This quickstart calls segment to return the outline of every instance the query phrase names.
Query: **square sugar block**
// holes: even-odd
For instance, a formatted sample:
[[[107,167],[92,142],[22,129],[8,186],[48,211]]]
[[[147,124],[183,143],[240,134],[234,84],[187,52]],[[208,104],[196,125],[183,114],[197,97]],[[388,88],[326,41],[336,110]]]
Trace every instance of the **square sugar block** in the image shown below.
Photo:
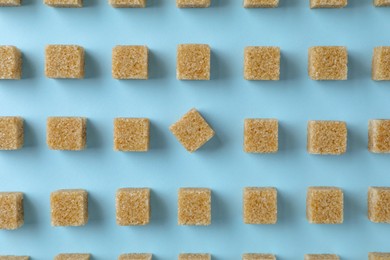
[[[83,0],[44,0],[44,3],[49,6],[53,7],[66,8],[79,8],[83,7]]]
[[[90,254],[81,254],[71,253],[69,254],[59,254],[56,256],[55,256],[54,260],[90,260],[91,256]]]
[[[118,257],[118,260],[152,260],[152,254],[139,253],[135,253],[133,254],[123,254]]]
[[[390,260],[390,253],[376,252],[369,252],[368,255],[368,260]]]
[[[117,191],[116,196],[116,220],[117,224],[122,226],[139,225],[145,225],[149,223],[150,219],[150,189],[146,188],[122,188]]]
[[[279,3],[279,0],[244,0],[244,7],[247,8],[273,8],[278,7]]]
[[[377,119],[375,120],[371,120],[369,121],[368,132],[368,150],[374,153],[390,153],[390,120],[382,119]]]
[[[244,151],[248,153],[276,153],[278,150],[278,119],[244,119]]]
[[[0,260],[28,260],[31,258],[28,256],[16,256],[6,255],[4,256],[0,256]]]
[[[0,150],[15,150],[20,149],[23,147],[24,141],[24,122],[23,118],[19,117],[0,117]]]
[[[372,222],[377,223],[390,223],[390,187],[369,187],[368,194],[368,217]]]
[[[82,226],[87,224],[88,220],[88,195],[87,191],[80,189],[69,189],[67,190],[59,190],[51,193],[50,199],[51,211],[51,222],[52,226]]]
[[[304,259],[305,260],[338,260],[340,259],[338,255],[332,254],[305,254]]]
[[[276,256],[272,254],[266,254],[252,253],[242,254],[242,260],[276,260]]]
[[[183,254],[179,254],[178,260],[211,260],[211,255],[209,254],[198,253],[196,254],[189,253],[185,253]]]
[[[148,50],[147,46],[117,46],[113,48],[112,55],[112,74],[113,78],[118,79],[148,79]]]
[[[82,117],[49,117],[47,120],[47,144],[50,149],[55,150],[67,150],[76,151],[85,149],[86,145],[86,125],[87,119]]]
[[[374,48],[374,51],[372,61],[372,79],[375,80],[379,81],[386,80],[390,80],[390,46],[382,46]],[[390,0],[389,2],[388,1],[390,7]]]
[[[390,0],[374,0],[374,5],[377,7],[386,7],[390,6]]]
[[[45,73],[46,77],[50,78],[65,79],[80,79],[84,78],[84,68],[85,64],[84,51],[83,47],[75,45],[48,45],[45,50]]]
[[[211,225],[211,190],[206,188],[180,188],[178,194],[178,225]]]
[[[246,47],[244,51],[244,78],[247,80],[280,80],[280,47],[268,47],[252,46],[250,47]]]
[[[243,194],[243,218],[245,224],[276,224],[277,220],[277,189],[272,187],[245,187]]]
[[[116,8],[145,8],[147,0],[109,0],[110,5]]]
[[[348,68],[348,55],[346,47],[334,46],[318,46],[309,48],[308,63],[308,69],[309,77],[313,80],[347,80]]]
[[[347,149],[347,127],[345,122],[339,121],[323,121],[309,121],[307,128],[307,149],[308,153],[312,154],[329,155],[339,155],[345,153]]]
[[[0,229],[13,230],[20,228],[24,223],[24,214],[23,197],[23,193],[19,192],[0,192]]]
[[[22,5],[21,0],[0,0],[0,7],[15,7],[20,6]],[[0,259],[1,260],[1,257]]]
[[[307,220],[312,224],[339,224],[343,223],[343,210],[344,206],[343,197],[343,193],[342,189],[335,187],[309,187],[307,192],[306,205],[306,212]]]
[[[149,147],[150,133],[150,124],[149,119],[145,118],[114,118],[114,150],[119,151],[144,152],[148,151]]]
[[[210,80],[210,73],[211,67],[210,63],[211,57],[211,53],[209,45],[203,44],[179,44],[177,50],[177,79],[182,80]]]
[[[178,8],[206,8],[210,6],[211,4],[211,0],[176,0],[176,4]]]
[[[348,0],[310,0],[310,8],[342,8],[348,5]]]
[[[0,79],[8,79],[17,80],[21,79],[22,75],[22,54],[20,50],[14,46],[0,46]],[[9,5],[9,6],[13,5],[17,5],[17,1],[11,0],[0,0],[0,6]],[[20,1],[19,4],[20,6]]]

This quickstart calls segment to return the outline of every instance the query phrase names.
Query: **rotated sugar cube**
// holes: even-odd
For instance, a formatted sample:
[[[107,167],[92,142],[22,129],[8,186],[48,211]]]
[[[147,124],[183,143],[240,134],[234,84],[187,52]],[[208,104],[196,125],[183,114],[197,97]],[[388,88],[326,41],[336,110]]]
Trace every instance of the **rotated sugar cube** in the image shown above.
[[[316,224],[339,224],[343,223],[343,209],[344,205],[343,198],[343,192],[340,188],[334,187],[309,187],[307,192],[306,205],[306,213],[307,219],[309,223]]]
[[[390,187],[369,187],[368,194],[368,217],[372,222],[379,223],[390,223]]]
[[[144,152],[148,151],[149,147],[150,133],[150,126],[149,119],[145,118],[114,118],[114,150],[119,151],[123,151]]]
[[[178,194],[178,225],[211,225],[211,190],[206,188],[180,188]]]
[[[390,253],[376,252],[369,252],[368,255],[368,260],[390,260]]]
[[[184,115],[180,120],[170,126],[170,130],[180,143],[184,146],[186,150],[190,152],[194,152],[202,146],[214,136],[214,131],[196,109],[192,109]]]
[[[69,189],[67,190],[59,190],[51,193],[50,199],[51,209],[51,222],[52,226],[82,226],[87,224],[88,220],[88,195],[87,191],[80,189]]]
[[[118,79],[148,79],[148,50],[147,46],[117,46],[113,48],[112,55],[112,74],[113,78]]]
[[[369,151],[376,153],[390,153],[390,120],[380,119],[376,119],[378,120],[370,120],[369,122],[368,133],[368,147]]]
[[[79,8],[83,7],[83,0],[44,0],[44,3],[49,6],[53,7],[68,8]]]
[[[59,255],[55,256],[55,260],[89,260],[91,258],[90,254],[80,254],[72,253],[70,254],[57,254]]]
[[[23,118],[19,117],[0,117],[0,150],[15,150],[20,149],[23,147],[24,141],[24,122]]]
[[[84,68],[85,64],[84,51],[83,47],[75,45],[48,45],[45,50],[45,73],[46,77],[51,78],[55,78],[80,79],[84,78]]]
[[[250,47],[246,47],[244,51],[244,78],[247,80],[280,80],[280,47],[270,47],[252,46]]]
[[[146,0],[109,0],[109,2],[113,7],[118,8],[145,8],[146,6]]]
[[[179,254],[178,260],[211,260],[211,255],[209,254],[197,254],[185,253],[183,254]]]
[[[346,6],[347,6],[348,2],[347,0],[310,0],[310,8],[342,8]]]
[[[309,48],[308,68],[308,72],[311,79],[316,80],[347,80],[348,68],[348,55],[346,47],[334,46],[318,46]]]
[[[377,7],[385,7],[390,6],[390,0],[374,0],[374,5]]]
[[[4,256],[0,256],[0,260],[28,260],[31,258],[28,256],[14,256],[6,255]]]
[[[276,256],[272,254],[266,254],[250,253],[246,253],[248,254],[243,254],[242,259],[243,260],[276,260]]]
[[[182,80],[210,80],[210,67],[211,53],[209,45],[203,44],[179,44],[177,50],[177,79]]]
[[[20,50],[14,46],[0,46],[0,79],[11,79],[16,80],[21,79],[22,75],[22,54]],[[0,6],[20,5],[20,0],[0,0]]]
[[[307,129],[307,149],[308,153],[312,154],[331,155],[339,155],[345,153],[347,149],[347,127],[345,122],[339,121],[309,121]]]
[[[244,119],[244,151],[248,153],[274,153],[278,151],[278,119]]]
[[[122,226],[139,225],[145,225],[149,223],[150,219],[150,189],[146,188],[122,188],[117,191],[116,196],[116,220],[117,224]]]
[[[243,216],[245,224],[276,224],[277,220],[277,189],[272,187],[245,187],[243,194]]]
[[[206,8],[210,6],[211,4],[211,0],[176,0],[176,4],[178,8]]]
[[[390,46],[382,46],[374,48],[374,51],[372,61],[372,79],[380,81],[381,80],[390,80]],[[388,1],[388,5],[390,6],[390,1]]]
[[[71,150],[73,151],[85,149],[86,145],[86,123],[87,119],[82,117],[49,117],[47,120],[47,144],[51,150]]]
[[[244,7],[247,8],[273,8],[278,7],[279,3],[279,0],[244,0]]]
[[[138,253],[136,254],[123,254],[119,256],[118,260],[152,260],[152,254],[142,254]]]
[[[339,260],[339,256],[334,254],[307,254],[304,256],[304,260]]]
[[[23,193],[19,192],[0,192],[0,229],[13,230],[20,228],[24,223],[24,214],[23,197]]]

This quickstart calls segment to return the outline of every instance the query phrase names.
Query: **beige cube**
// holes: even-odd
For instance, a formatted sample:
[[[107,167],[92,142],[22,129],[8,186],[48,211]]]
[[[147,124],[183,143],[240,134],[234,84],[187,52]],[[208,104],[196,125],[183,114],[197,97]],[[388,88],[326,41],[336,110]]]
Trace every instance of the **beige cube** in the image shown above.
[[[211,57],[211,53],[209,45],[203,44],[179,44],[177,50],[177,79],[182,80],[210,80],[210,73],[211,67],[210,63]]]
[[[198,254],[184,253],[179,255],[178,260],[211,260],[211,255],[209,254],[202,254],[204,253]]]
[[[244,124],[244,151],[248,153],[276,153],[278,150],[278,119],[245,119]]]
[[[176,4],[178,8],[206,8],[210,6],[211,4],[211,0],[176,0]]]
[[[49,6],[53,7],[66,8],[79,8],[83,7],[83,0],[44,0],[44,3]]]
[[[84,78],[85,55],[82,47],[75,45],[48,45],[45,50],[45,73],[46,77],[50,78],[67,79],[80,79]]]
[[[0,256],[0,260],[28,260],[31,258],[28,256],[19,256],[3,255],[5,256]]]
[[[343,210],[344,206],[343,197],[343,193],[342,189],[335,187],[309,187],[307,192],[306,205],[306,212],[307,220],[312,224],[339,224],[343,223]]]
[[[368,217],[372,222],[377,223],[390,223],[390,187],[369,187],[368,194]]]
[[[243,194],[243,218],[245,224],[276,224],[277,220],[277,189],[272,187],[245,187]]]
[[[252,253],[242,254],[242,260],[276,260],[276,256],[272,254],[266,254]]]
[[[374,5],[377,7],[386,7],[390,6],[390,0],[374,0]]]
[[[244,4],[243,4],[245,8],[273,8],[278,7],[279,3],[279,0],[244,0]]]
[[[17,80],[21,79],[22,75],[22,54],[20,50],[14,46],[0,46],[0,79],[6,79]],[[0,0],[0,6],[15,6],[20,5],[20,1],[12,0]]]
[[[23,197],[23,193],[19,192],[0,192],[0,229],[13,230],[20,228],[24,223],[24,214]]]
[[[348,70],[348,53],[346,47],[334,46],[318,46],[309,48],[308,63],[308,69],[309,77],[314,80],[347,80]]]
[[[47,120],[47,144],[50,149],[55,150],[64,150],[77,151],[85,149],[86,145],[86,123],[87,119],[82,117],[49,117]]]
[[[270,47],[252,46],[250,47],[246,47],[244,51],[244,78],[247,80],[271,80],[275,81],[280,79],[280,47]]]
[[[70,254],[58,254],[57,257],[56,255],[54,260],[90,260],[91,257],[90,254],[82,254],[72,253]]]
[[[368,253],[368,260],[390,260],[390,253],[376,252],[372,252]]]
[[[21,6],[21,0],[0,0],[0,7],[14,7]],[[1,257],[0,259],[1,260]]]
[[[118,8],[145,8],[147,0],[109,0],[109,2],[113,7]]]
[[[67,190],[59,190],[51,193],[50,199],[51,211],[51,222],[52,226],[82,226],[87,224],[88,220],[88,195],[87,191],[80,189],[69,189]]]
[[[178,225],[211,225],[211,190],[206,188],[180,188],[178,194]]]
[[[375,120],[370,120],[369,122],[368,133],[368,150],[374,153],[390,153],[390,120],[382,119],[377,119]]]
[[[114,118],[114,150],[118,151],[135,152],[144,152],[148,151],[149,147],[150,133],[150,124],[149,119],[145,118]]]
[[[118,260],[152,260],[152,254],[138,253],[136,254],[123,254],[118,257]]]
[[[347,6],[348,2],[347,0],[310,0],[310,7],[313,8],[342,8],[346,6]]]
[[[19,117],[0,117],[0,150],[15,150],[20,149],[23,147],[24,141],[24,122],[23,118]]]
[[[377,81],[390,80],[390,46],[382,46],[374,48],[374,51],[372,61],[372,79]],[[389,5],[390,7],[390,1],[388,1]]]
[[[141,79],[145,80],[148,79],[148,50],[147,46],[117,46],[113,48],[112,55],[112,74],[113,78],[118,79]]]
[[[346,152],[347,148],[347,127],[345,122],[339,121],[309,121],[307,129],[307,149],[308,153],[312,154],[329,155],[340,155]]]
[[[304,256],[304,260],[338,260],[340,259],[338,255],[332,254],[307,254]]]
[[[117,191],[116,196],[116,220],[117,224],[122,226],[141,225],[145,225],[149,223],[150,219],[150,189],[146,188],[122,188]]]

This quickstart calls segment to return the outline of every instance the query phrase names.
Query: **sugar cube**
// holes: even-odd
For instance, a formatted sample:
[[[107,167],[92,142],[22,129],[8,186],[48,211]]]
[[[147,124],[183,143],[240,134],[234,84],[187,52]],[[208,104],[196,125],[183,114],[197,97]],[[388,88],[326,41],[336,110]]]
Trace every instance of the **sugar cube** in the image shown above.
[[[119,256],[118,260],[152,260],[152,254],[142,254],[138,253],[136,254],[123,254]]]
[[[109,2],[113,7],[118,8],[145,8],[147,0],[109,0]]]
[[[368,260],[390,260],[390,253],[376,252],[372,252],[368,253]]]
[[[312,154],[331,155],[339,155],[345,153],[347,149],[347,127],[345,122],[339,121],[309,121],[307,129],[307,149],[308,153]]]
[[[390,120],[382,119],[378,119],[374,120],[370,120],[369,122],[368,133],[368,147],[369,151],[376,153],[390,153]]]
[[[117,46],[113,48],[112,55],[112,74],[113,78],[118,79],[148,79],[148,48],[145,46]]]
[[[45,63],[45,73],[46,77],[51,78],[61,78],[76,79],[80,79],[84,78],[84,67],[85,63],[84,58],[84,50],[82,47],[75,45],[48,45],[45,50],[45,54],[46,58]]]
[[[13,230],[20,228],[24,223],[24,216],[23,197],[23,193],[19,192],[0,192],[0,229]]]
[[[245,224],[276,224],[277,220],[277,189],[272,187],[245,187],[243,194],[243,216]]]
[[[85,149],[86,145],[86,123],[87,119],[82,117],[49,117],[47,120],[47,144],[51,150],[57,150],[74,150],[73,151]]]
[[[368,217],[372,222],[379,223],[390,223],[390,187],[369,187],[368,194]]]
[[[266,254],[250,253],[246,253],[248,254],[243,254],[242,259],[243,260],[276,260],[276,256],[272,254]]]
[[[343,198],[343,193],[342,189],[335,187],[309,187],[307,192],[306,205],[306,215],[309,223],[316,224],[339,224],[343,223],[343,209],[344,205]]]
[[[0,260],[28,260],[31,258],[28,256],[17,256],[3,255],[5,256],[0,256]]]
[[[334,254],[307,254],[304,256],[304,260],[339,260],[339,256]]]
[[[390,80],[390,46],[382,46],[374,48],[374,52],[372,60],[372,79],[380,81],[385,80]],[[388,1],[388,5],[390,6],[390,1]]]
[[[149,138],[150,126],[149,119],[145,118],[114,118],[114,150],[119,151],[145,152],[149,150]]]
[[[22,54],[20,50],[14,46],[0,46],[0,79],[9,79],[16,80],[21,79],[22,75]],[[15,6],[20,5],[20,0],[0,0],[0,6]]]
[[[310,0],[310,8],[342,8],[346,6],[347,6],[348,2],[347,0]]]
[[[250,47],[246,47],[244,51],[244,78],[247,80],[280,80],[280,47],[270,47],[252,46]]]
[[[23,118],[19,117],[0,117],[0,150],[14,150],[21,149],[24,143],[24,122]]]
[[[390,6],[390,0],[374,0],[374,5],[377,7],[383,7]]]
[[[278,150],[278,119],[245,119],[244,124],[244,151],[248,153],[276,153]]]
[[[70,254],[58,254],[55,258],[54,260],[90,260],[90,254],[78,254],[72,253]]]
[[[211,4],[211,0],[176,0],[176,4],[178,8],[206,8],[210,6]]]
[[[244,0],[244,7],[247,8],[273,8],[278,7],[279,3],[279,0]]]
[[[145,225],[149,223],[150,219],[150,189],[146,188],[122,188],[117,191],[116,196],[116,218],[117,224],[122,226],[139,225]]]
[[[209,45],[203,44],[179,44],[177,51],[177,79],[182,80],[210,80],[210,67],[211,53]]]
[[[206,188],[180,188],[178,194],[178,225],[211,225],[211,190]]]
[[[79,8],[83,7],[83,0],[44,0],[44,3],[49,6],[53,7],[68,8]]]
[[[184,253],[179,255],[178,260],[211,260],[211,255],[209,254],[202,254],[204,253],[198,254]]]
[[[318,46],[309,48],[308,68],[308,72],[311,79],[316,80],[346,80],[348,72],[348,55],[346,47],[334,46]]]

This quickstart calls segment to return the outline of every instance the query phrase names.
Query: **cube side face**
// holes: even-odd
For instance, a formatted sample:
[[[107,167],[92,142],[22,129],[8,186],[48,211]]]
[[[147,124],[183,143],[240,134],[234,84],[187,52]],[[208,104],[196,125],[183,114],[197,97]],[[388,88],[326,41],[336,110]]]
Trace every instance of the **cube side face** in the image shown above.
[[[278,150],[278,120],[274,119],[245,119],[244,124],[244,151],[248,153],[276,153]]]
[[[82,226],[88,223],[88,195],[87,191],[83,190],[58,190],[60,191],[53,192],[50,197],[51,211],[51,220],[52,226]]]
[[[24,141],[24,122],[23,118],[19,117],[0,117],[0,150],[15,150],[20,149],[23,147]]]
[[[142,254],[136,253],[138,254],[123,254],[118,257],[118,260],[152,260],[152,254]]]
[[[313,8],[342,8],[346,6],[347,6],[348,2],[347,0],[310,0],[310,7]]]
[[[348,68],[348,55],[346,47],[334,46],[318,46],[309,48],[308,63],[308,67],[309,77],[314,80],[347,80]]]
[[[90,254],[82,254],[73,253],[69,254],[58,254],[56,257],[55,255],[55,260],[90,260]]]
[[[274,8],[278,7],[279,3],[279,0],[244,0],[244,7],[247,8]]]
[[[83,0],[44,0],[44,3],[49,6],[53,7],[66,8],[79,8],[83,7]]]
[[[338,255],[332,254],[307,254],[304,256],[304,260],[338,260],[340,259]]]
[[[117,190],[116,199],[116,218],[117,224],[122,226],[139,225],[145,225],[149,223],[150,219],[150,190],[146,188],[125,188]]]
[[[17,192],[0,192],[0,229],[13,230],[20,228],[24,223],[24,216],[23,197],[23,193]]]
[[[45,50],[45,73],[46,77],[50,78],[63,79],[80,79],[84,78],[84,67],[85,63],[84,59],[84,50],[82,47],[74,45],[48,45]]]
[[[112,56],[112,74],[113,78],[118,79],[148,79],[148,48],[145,46],[117,46],[113,49]]]
[[[244,78],[247,80],[271,80],[275,81],[280,79],[280,48],[276,47],[267,47],[253,46],[251,47],[246,47],[244,51]]]
[[[186,253],[184,254],[179,254],[178,260],[211,260],[211,255],[209,254],[196,254]]]
[[[243,213],[244,223],[247,224],[276,224],[277,220],[277,190],[271,187],[267,188],[253,187],[248,187],[244,189],[243,209],[244,215]]]
[[[372,222],[377,223],[390,223],[390,188],[388,187],[369,187],[368,196],[368,217]]]
[[[180,188],[178,195],[178,225],[211,225],[211,190],[204,188]]]
[[[276,260],[276,256],[272,254],[266,254],[250,253],[246,253],[248,254],[243,254],[242,259],[243,260]]]
[[[329,155],[340,155],[345,153],[347,149],[347,127],[345,122],[339,121],[309,121],[307,131],[307,149],[308,153],[312,154]]]
[[[369,252],[368,255],[368,259],[371,260],[390,260],[390,253],[376,252]]]
[[[368,150],[374,153],[390,153],[390,120],[370,120],[369,122],[368,133]]]
[[[0,46],[0,79],[19,80],[22,76],[22,55],[19,49],[14,46]],[[0,6],[17,6],[17,1],[13,1],[7,0],[8,1],[0,0]],[[19,3],[20,6],[20,0]]]
[[[211,54],[210,47],[205,44],[182,44],[178,45],[177,54],[177,79],[182,80],[210,80],[210,74],[211,64],[210,66]]]
[[[150,124],[149,119],[143,118],[116,118],[114,121],[114,150],[118,151],[135,152],[144,152],[148,151],[149,147],[150,137]]]
[[[55,150],[62,150],[77,151],[85,149],[86,145],[86,118],[78,117],[49,117],[47,120],[47,144],[50,149]]]
[[[211,4],[211,0],[176,0],[176,4],[178,8],[206,8],[210,6]]]
[[[109,0],[109,2],[113,7],[118,8],[145,8],[146,6],[146,0]]]
[[[343,223],[343,209],[344,205],[343,198],[343,192],[341,189],[334,187],[309,187],[307,192],[306,207],[306,213],[309,223],[316,224],[339,224]]]
[[[380,46],[382,47],[378,47],[374,48],[374,52],[372,62],[372,79],[374,80],[381,81],[386,80],[386,81],[390,80],[390,46]],[[389,0],[389,4],[390,6],[390,2]]]
[[[390,6],[390,0],[374,0],[374,5],[377,7],[386,7]]]

